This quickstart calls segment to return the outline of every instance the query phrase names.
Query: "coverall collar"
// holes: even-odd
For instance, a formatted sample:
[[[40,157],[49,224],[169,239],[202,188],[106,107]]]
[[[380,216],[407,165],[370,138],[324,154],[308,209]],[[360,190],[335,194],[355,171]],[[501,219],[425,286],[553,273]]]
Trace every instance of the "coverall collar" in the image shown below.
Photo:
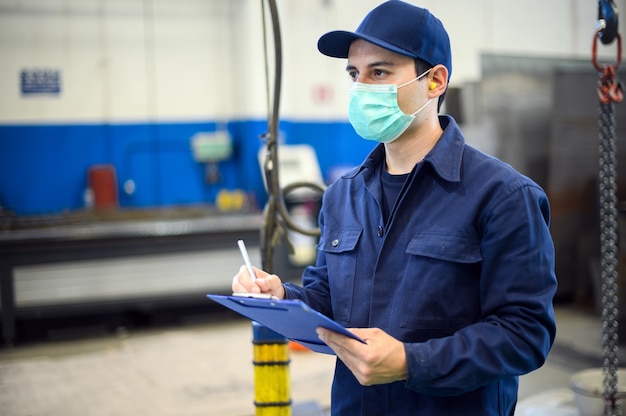
[[[443,115],[438,118],[443,129],[443,133],[433,148],[426,156],[423,161],[430,164],[438,175],[443,179],[450,182],[460,182],[460,174],[463,151],[465,140],[459,127],[455,120],[451,116]],[[347,178],[356,176],[364,170],[376,169],[384,159],[385,155],[384,144],[379,144],[372,151],[360,167],[343,176]]]

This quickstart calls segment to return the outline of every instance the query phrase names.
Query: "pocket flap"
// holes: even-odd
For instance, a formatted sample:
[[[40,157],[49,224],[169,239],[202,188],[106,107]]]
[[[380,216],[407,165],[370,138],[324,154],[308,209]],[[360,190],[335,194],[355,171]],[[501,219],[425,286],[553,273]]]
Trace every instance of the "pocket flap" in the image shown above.
[[[330,253],[339,253],[354,250],[362,232],[362,228],[350,228],[346,229],[332,229],[327,232],[324,239],[321,240],[318,246],[320,250]]]
[[[424,256],[447,261],[451,261],[461,263],[476,263],[482,260],[479,241],[478,239],[467,236],[452,235],[444,232],[419,233],[415,238],[410,241],[406,251],[409,254]]]

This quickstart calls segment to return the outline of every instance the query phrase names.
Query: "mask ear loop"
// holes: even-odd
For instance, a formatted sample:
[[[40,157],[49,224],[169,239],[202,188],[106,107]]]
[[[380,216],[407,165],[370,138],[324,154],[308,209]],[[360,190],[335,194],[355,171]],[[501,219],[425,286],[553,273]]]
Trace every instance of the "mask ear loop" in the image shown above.
[[[434,98],[431,98],[427,100],[418,110],[411,114],[411,116],[414,116],[424,109],[433,99]]]
[[[422,78],[428,74],[432,69],[433,68],[431,68],[426,71],[414,79],[403,84],[398,86],[397,88],[401,88],[402,87],[418,80]],[[417,110],[413,113],[409,115],[414,116],[416,115],[421,111],[431,102],[433,98],[430,98]]]
[[[401,88],[414,82],[421,79],[422,78],[428,74],[432,69],[431,67],[430,69],[429,69],[420,75],[413,79],[403,84],[397,86],[397,88]]]

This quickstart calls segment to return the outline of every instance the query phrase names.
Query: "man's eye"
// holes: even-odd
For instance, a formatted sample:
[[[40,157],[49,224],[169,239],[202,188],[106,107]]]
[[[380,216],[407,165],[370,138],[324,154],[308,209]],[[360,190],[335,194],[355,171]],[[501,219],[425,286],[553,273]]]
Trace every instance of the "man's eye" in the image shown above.
[[[358,79],[358,73],[354,71],[350,71],[349,73],[348,71],[348,75],[352,81],[356,81],[354,80]]]

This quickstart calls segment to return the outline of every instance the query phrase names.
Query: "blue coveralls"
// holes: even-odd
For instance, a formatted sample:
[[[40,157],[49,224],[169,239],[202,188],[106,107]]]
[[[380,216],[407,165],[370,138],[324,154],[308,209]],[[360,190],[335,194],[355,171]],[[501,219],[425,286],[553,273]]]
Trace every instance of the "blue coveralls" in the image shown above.
[[[544,190],[506,164],[467,145],[457,124],[450,116],[440,116],[443,135],[429,154],[413,169],[387,222],[383,222],[380,168],[384,160],[384,146],[378,145],[362,164],[333,183],[324,194],[319,220],[321,231],[316,264],[305,269],[302,286],[286,283],[286,298],[299,298],[346,327],[378,327],[404,343],[407,356],[408,377],[406,381],[368,387],[361,386],[344,364],[337,359],[331,399],[332,414],[338,416],[361,415],[419,415],[434,416],[457,415],[469,416],[512,415],[517,401],[518,376],[540,367],[546,359],[556,332],[552,302],[556,289],[553,243],[549,231],[549,205]]]

